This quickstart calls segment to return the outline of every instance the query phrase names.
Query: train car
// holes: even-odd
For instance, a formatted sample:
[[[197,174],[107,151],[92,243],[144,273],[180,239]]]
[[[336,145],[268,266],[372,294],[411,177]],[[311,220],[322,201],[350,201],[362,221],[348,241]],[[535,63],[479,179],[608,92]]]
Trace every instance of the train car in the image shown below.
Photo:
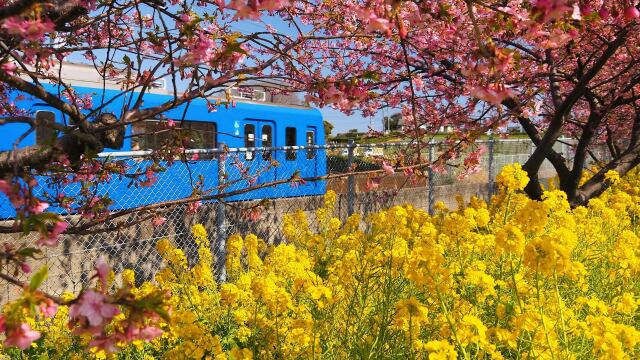
[[[235,106],[221,106],[214,112],[210,112],[204,99],[196,99],[189,104],[177,107],[162,114],[166,118],[176,120],[183,131],[189,131],[190,142],[184,146],[189,149],[215,149],[222,143],[239,150],[230,152],[223,161],[224,181],[230,184],[223,190],[228,192],[245,188],[252,185],[269,183],[278,180],[289,179],[296,171],[302,179],[326,175],[326,155],[324,151],[312,149],[286,149],[267,151],[262,148],[316,145],[325,144],[322,116],[317,109],[299,106],[242,101],[237,101]],[[186,164],[178,161],[159,174],[157,181],[150,187],[133,187],[130,179],[115,177],[95,190],[100,194],[106,194],[114,201],[109,210],[119,210],[188,197],[193,193],[193,185],[201,177],[204,181],[203,189],[213,189],[219,185],[219,167],[217,155],[202,153],[198,159]],[[152,150],[159,146],[163,138],[158,119],[149,119],[130,125],[126,128],[124,146],[120,149],[106,149],[100,156],[125,161],[130,167],[131,171],[144,170],[151,162],[135,156],[141,151]],[[319,195],[326,193],[326,184],[323,180],[302,184],[280,184],[232,196],[226,200],[238,201],[268,198]],[[80,96],[91,95],[95,104],[108,103],[105,110],[117,116],[125,100],[118,90],[87,87],[73,87]],[[59,111],[43,103],[25,98],[16,105],[27,110],[38,120],[61,122],[63,117]],[[62,193],[68,196],[76,196],[80,190],[80,184],[72,183],[67,185],[48,183],[46,177],[39,179],[38,195],[55,196]],[[12,150],[14,142],[27,131],[27,126],[22,124],[2,124],[3,135],[0,144],[0,151]],[[20,141],[19,148],[39,143],[50,136],[51,129],[39,127]],[[172,95],[165,93],[145,93],[143,108],[153,107],[172,99]],[[7,198],[0,195],[0,218],[10,218],[16,215]],[[45,84],[49,91],[56,93],[58,88]],[[53,208],[49,210],[65,213],[63,209]]]

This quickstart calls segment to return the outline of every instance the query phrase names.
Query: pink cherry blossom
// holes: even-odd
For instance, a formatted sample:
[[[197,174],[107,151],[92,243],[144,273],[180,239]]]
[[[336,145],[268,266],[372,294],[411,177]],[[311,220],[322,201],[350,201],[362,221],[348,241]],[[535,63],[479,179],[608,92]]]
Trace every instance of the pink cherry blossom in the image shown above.
[[[59,221],[55,223],[55,224],[52,230],[47,234],[42,236],[36,243],[40,246],[46,246],[53,247],[57,246],[59,236],[66,230],[69,224],[63,221]]]
[[[133,325],[128,326],[125,332],[126,340],[128,341],[141,340],[150,341],[162,335],[163,331],[162,330],[152,326],[145,326],[141,328],[134,326],[136,324],[131,324]]]
[[[189,203],[187,206],[187,212],[191,214],[193,214],[197,213],[198,209],[201,207],[202,203],[201,201],[194,201],[196,202]]]
[[[482,100],[486,101],[492,104],[497,105],[501,104],[505,99],[512,97],[516,93],[511,89],[507,88],[503,86],[470,86],[469,91],[470,95]]]
[[[140,334],[139,338],[146,341],[150,341],[156,338],[161,336],[164,332],[160,329],[155,327],[150,326],[146,326],[140,330]]]
[[[86,51],[83,55],[85,59],[93,61],[97,59],[96,55],[91,51]]]
[[[4,180],[0,180],[0,192],[4,193],[8,197],[12,204],[15,209],[18,209],[24,206],[27,196],[25,196],[26,189],[18,186],[14,186],[8,182]]]
[[[39,214],[41,213],[49,207],[49,205],[48,203],[37,200],[35,200],[35,204],[31,206],[30,211],[34,214]]]
[[[1,69],[8,75],[15,75],[15,71],[17,67],[16,63],[12,61],[4,63],[1,65]]]
[[[32,342],[40,338],[41,334],[37,331],[31,329],[30,325],[26,323],[21,323],[17,328],[7,331],[6,338],[3,344],[8,347],[16,347],[24,350],[30,347]]]
[[[627,20],[632,20],[636,19],[640,17],[640,11],[634,6],[630,6],[625,9],[624,15]]]
[[[602,6],[598,12],[599,17],[604,20],[608,20],[610,18],[611,14],[607,8],[603,6]]]
[[[564,15],[568,11],[572,10],[572,7],[568,6],[568,2],[565,0],[539,0],[535,2],[534,8],[540,12],[542,16],[541,21],[546,22],[556,19]]]
[[[2,28],[6,30],[8,34],[15,35],[22,35],[26,29],[26,25],[23,19],[13,16],[15,17],[10,17],[5,20],[2,25]]]
[[[327,91],[322,94],[322,99],[328,104],[341,102],[344,97],[344,94],[337,89],[333,84]]]
[[[3,22],[2,27],[10,34],[22,37],[29,41],[37,41],[42,39],[46,33],[53,31],[55,27],[54,23],[49,19],[41,20],[28,20],[15,16],[7,19]]]
[[[10,184],[6,181],[4,180],[0,180],[0,192],[4,193],[5,195],[9,196],[10,192],[11,192],[11,188]]]
[[[111,270],[111,268],[104,258],[104,256],[101,256],[96,260],[95,265],[96,275],[101,283],[102,284],[102,288],[103,290],[107,288],[107,278]]]
[[[227,7],[237,11],[233,19],[248,19],[257,20],[261,17],[260,10],[273,11],[279,10],[291,4],[290,0],[266,0],[256,1],[236,0],[232,0]]]
[[[108,353],[114,353],[119,350],[118,343],[123,341],[122,337],[117,334],[110,335],[104,335],[93,337],[88,346],[93,347],[104,350]]]
[[[140,182],[140,186],[145,187],[150,187],[154,184],[155,184],[158,179],[158,177],[155,171],[154,170],[154,166],[148,166],[145,171],[145,175],[146,179]]]
[[[395,172],[393,166],[391,166],[385,159],[382,164],[382,168],[385,174],[388,175],[393,175]]]
[[[90,332],[100,331],[99,327],[107,324],[112,318],[120,313],[120,310],[114,305],[107,303],[105,295],[91,290],[90,290],[83,293],[80,298],[79,301],[71,305],[69,311],[70,318],[74,321],[85,325]]]
[[[137,323],[133,322],[134,323],[129,323],[123,332],[117,331],[108,335],[103,333],[93,337],[92,341],[89,344],[90,347],[96,347],[104,350],[109,353],[114,353],[120,350],[118,344],[135,341],[137,340],[150,341],[162,335],[163,331],[157,327],[149,326],[139,327]]]
[[[260,14],[256,7],[249,5],[243,0],[233,0],[228,4],[230,9],[236,10],[236,15],[235,13],[234,19],[249,19],[256,20],[260,18]]]
[[[245,218],[246,218],[250,221],[254,222],[259,221],[261,217],[265,207],[259,206],[255,207],[253,207],[246,210],[245,210],[243,214]]]
[[[80,101],[80,105],[83,109],[88,110],[92,109],[93,107],[93,99],[91,95],[87,94],[88,95],[84,95]]]
[[[371,191],[377,189],[381,184],[381,178],[377,177],[373,177],[375,178],[371,178],[367,179],[367,181],[365,185],[365,191]]]
[[[47,19],[43,21],[34,20],[32,21],[27,21],[25,30],[23,36],[28,40],[33,41],[37,41],[42,39],[46,33],[54,31],[55,25],[51,20]]]
[[[41,302],[39,306],[39,307],[42,314],[46,317],[50,318],[54,317],[57,312],[58,308],[57,304],[52,300],[48,298]]]
[[[213,38],[208,34],[204,32],[199,32],[197,37],[194,37],[187,45],[189,50],[178,62],[182,64],[201,64],[209,62],[215,55],[215,50],[218,46]]]
[[[366,31],[370,32],[374,32],[379,31],[391,36],[391,22],[387,19],[378,16],[375,11],[369,8],[359,8],[355,13],[367,24]]]
[[[154,227],[157,227],[165,223],[168,220],[164,217],[160,216],[157,216],[152,219],[152,223]]]
[[[191,23],[189,22],[193,21],[194,17],[188,14],[184,13],[179,16],[181,22],[187,23]]]
[[[391,33],[391,22],[388,20],[383,18],[375,17],[371,17],[373,18],[369,18],[369,22],[366,28],[367,31],[372,32],[380,31],[389,34]]]

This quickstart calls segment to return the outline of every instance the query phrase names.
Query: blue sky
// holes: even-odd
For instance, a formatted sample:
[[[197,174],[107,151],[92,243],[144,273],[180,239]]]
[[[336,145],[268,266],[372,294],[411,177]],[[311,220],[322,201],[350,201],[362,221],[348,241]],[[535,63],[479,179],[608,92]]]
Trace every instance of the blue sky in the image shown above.
[[[354,113],[353,115],[349,116],[339,111],[328,107],[321,109],[320,110],[323,116],[324,120],[328,121],[334,125],[333,134],[345,132],[351,129],[357,129],[360,131],[367,131],[370,125],[375,130],[382,131],[382,122],[381,120],[383,116],[381,112],[380,112],[373,117],[364,117],[359,113]]]

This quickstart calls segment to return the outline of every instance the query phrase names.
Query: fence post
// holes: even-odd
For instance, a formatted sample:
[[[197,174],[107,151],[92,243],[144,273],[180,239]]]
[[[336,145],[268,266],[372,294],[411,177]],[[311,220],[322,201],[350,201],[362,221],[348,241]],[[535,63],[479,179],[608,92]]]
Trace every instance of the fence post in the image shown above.
[[[216,230],[217,236],[215,253],[216,257],[215,269],[218,280],[222,282],[226,281],[226,238],[225,215],[225,206],[222,201],[218,201],[216,205]],[[224,153],[225,143],[218,143],[217,161],[217,170],[218,186],[222,185],[225,181],[226,165],[226,157]],[[219,188],[218,193],[222,193],[224,188]]]
[[[430,215],[434,214],[433,208],[435,199],[434,187],[435,183],[434,174],[432,167],[434,157],[435,147],[435,140],[431,139],[428,146],[428,157],[429,161],[427,185],[428,185],[428,211]]]
[[[490,135],[488,143],[488,196],[488,200],[490,200],[493,194],[494,188],[494,176],[493,172],[494,160],[494,139],[493,135]]]
[[[347,201],[347,216],[351,216],[354,211],[355,184],[355,179],[351,168],[354,162],[354,154],[355,144],[354,139],[349,139],[348,144],[348,148],[347,171],[351,172],[348,178]]]

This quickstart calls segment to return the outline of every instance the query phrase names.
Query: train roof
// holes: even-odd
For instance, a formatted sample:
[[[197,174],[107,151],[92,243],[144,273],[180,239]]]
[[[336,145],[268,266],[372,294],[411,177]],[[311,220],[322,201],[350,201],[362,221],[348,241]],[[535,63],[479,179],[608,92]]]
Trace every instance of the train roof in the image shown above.
[[[244,81],[236,87],[230,87],[225,91],[235,102],[240,102],[299,108],[309,108],[309,106],[302,102],[294,95],[289,96],[272,92],[287,91],[287,83],[253,79]],[[66,84],[76,88],[95,89],[100,91],[107,90],[122,91],[122,82],[126,79],[121,75],[107,75],[104,79],[97,70],[94,65],[69,62],[61,62],[54,65],[61,78]],[[146,89],[145,99],[148,94],[173,96],[173,91],[168,89],[165,79],[161,79],[154,82]],[[245,91],[259,93],[262,97],[255,98],[247,97]],[[208,99],[221,101],[226,100],[225,95],[208,97]],[[135,70],[131,75],[132,78],[137,78]],[[29,77],[22,75],[24,80],[31,81]],[[178,91],[178,96],[182,95],[182,91]]]
[[[209,98],[208,101],[217,100],[219,104],[214,112],[209,111],[206,100],[202,98],[196,98],[188,104],[184,104],[169,110],[164,113],[168,118],[181,118],[184,112],[184,108],[188,106],[188,116],[193,116],[206,113],[211,114],[228,115],[232,115],[249,118],[258,116],[276,119],[286,116],[294,118],[303,117],[308,121],[322,121],[322,116],[319,110],[311,107],[270,103],[247,100],[238,101],[234,99],[235,104],[223,103],[226,99]],[[77,86],[73,89],[80,95],[93,94],[94,103],[100,99],[103,91],[106,102],[122,93],[120,90]],[[172,99],[174,95],[165,93],[144,93],[142,109],[160,105]],[[121,101],[116,101],[105,107],[107,111],[111,111],[117,113],[121,107]],[[57,92],[57,86],[52,84],[44,84],[48,91]]]

